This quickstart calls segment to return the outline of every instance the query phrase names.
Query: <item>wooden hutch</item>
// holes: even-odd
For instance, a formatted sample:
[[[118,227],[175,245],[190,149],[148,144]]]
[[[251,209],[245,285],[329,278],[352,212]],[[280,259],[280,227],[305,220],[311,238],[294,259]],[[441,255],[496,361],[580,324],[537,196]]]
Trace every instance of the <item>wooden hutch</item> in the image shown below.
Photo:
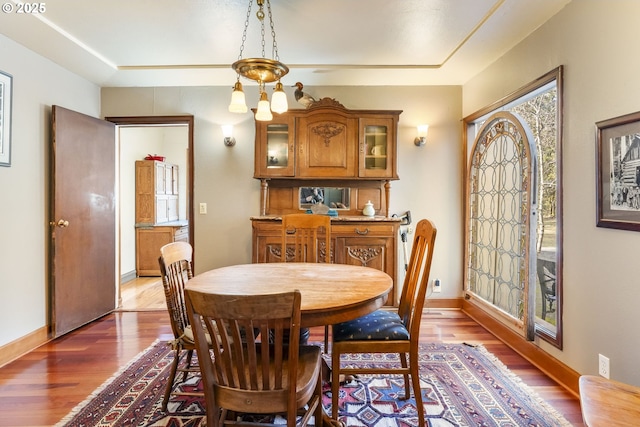
[[[163,245],[177,241],[189,241],[188,221],[179,219],[178,166],[173,164],[155,160],[142,160],[135,162],[135,184],[136,188],[135,215],[136,239],[136,276],[161,276],[158,261],[160,249]]]
[[[397,283],[397,259],[399,219],[389,217],[390,181],[397,180],[397,125],[401,111],[349,110],[333,99],[323,98],[305,110],[291,110],[282,114],[274,114],[273,120],[266,122],[256,121],[255,160],[254,178],[261,179],[260,216],[251,218],[253,237],[252,244],[253,262],[280,262],[281,216],[285,214],[305,212],[313,207],[313,197],[306,196],[315,189],[323,203],[338,215],[332,217],[332,262],[367,266],[386,271]],[[375,208],[375,216],[366,216],[361,212],[369,200]],[[396,284],[387,301],[387,305],[396,305]]]

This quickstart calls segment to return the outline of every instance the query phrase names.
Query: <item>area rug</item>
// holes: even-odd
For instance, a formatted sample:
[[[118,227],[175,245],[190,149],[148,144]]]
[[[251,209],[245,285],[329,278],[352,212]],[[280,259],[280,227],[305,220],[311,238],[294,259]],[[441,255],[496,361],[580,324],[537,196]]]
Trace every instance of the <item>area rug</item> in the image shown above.
[[[537,426],[542,427],[571,426],[566,420],[483,347],[460,344],[431,343],[421,345],[419,361],[423,399],[427,426],[435,427],[454,426]],[[165,342],[156,342],[105,383],[55,426],[178,426],[200,427],[206,425],[203,400],[197,397],[175,396],[170,400],[166,414],[161,408],[163,394],[173,356]],[[363,376],[340,387],[339,418],[348,426],[379,427],[394,426],[409,427],[418,425],[414,398],[403,400],[397,399],[404,394],[402,376]],[[399,363],[395,355],[349,355],[343,362],[356,365],[385,365]],[[186,391],[200,390],[202,385],[198,376],[193,376],[179,386]],[[327,412],[331,414],[331,393],[328,385],[324,391],[323,403]]]

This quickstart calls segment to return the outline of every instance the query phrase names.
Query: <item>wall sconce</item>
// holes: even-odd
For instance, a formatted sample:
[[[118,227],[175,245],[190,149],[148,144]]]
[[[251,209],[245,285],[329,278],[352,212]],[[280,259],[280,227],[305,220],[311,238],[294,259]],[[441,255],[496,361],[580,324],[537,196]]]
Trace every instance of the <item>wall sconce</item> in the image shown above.
[[[414,144],[417,146],[424,146],[426,143],[426,139],[429,125],[425,124],[423,125],[418,125],[417,128],[418,132],[418,136],[414,139]]]
[[[224,145],[228,147],[233,146],[236,144],[236,140],[233,136],[233,126],[231,125],[223,125],[221,126],[224,139]]]

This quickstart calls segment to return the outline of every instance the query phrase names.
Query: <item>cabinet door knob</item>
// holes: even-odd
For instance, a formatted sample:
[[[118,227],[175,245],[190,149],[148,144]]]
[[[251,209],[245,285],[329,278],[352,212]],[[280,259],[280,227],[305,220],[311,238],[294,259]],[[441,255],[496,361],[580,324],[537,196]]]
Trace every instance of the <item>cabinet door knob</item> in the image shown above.
[[[369,233],[369,229],[367,228],[363,230],[361,230],[357,228],[355,228],[355,233],[359,235],[367,235]]]

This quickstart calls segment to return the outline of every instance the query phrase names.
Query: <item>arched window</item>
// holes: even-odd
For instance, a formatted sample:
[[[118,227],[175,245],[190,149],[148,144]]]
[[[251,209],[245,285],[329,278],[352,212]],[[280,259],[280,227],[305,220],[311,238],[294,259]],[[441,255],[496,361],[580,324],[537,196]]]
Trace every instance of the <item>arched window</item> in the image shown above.
[[[465,291],[472,302],[510,326],[520,330],[529,339],[533,339],[534,333],[558,347],[562,348],[562,271],[561,112],[561,87],[562,68],[559,67],[504,99],[464,119],[468,153]]]

